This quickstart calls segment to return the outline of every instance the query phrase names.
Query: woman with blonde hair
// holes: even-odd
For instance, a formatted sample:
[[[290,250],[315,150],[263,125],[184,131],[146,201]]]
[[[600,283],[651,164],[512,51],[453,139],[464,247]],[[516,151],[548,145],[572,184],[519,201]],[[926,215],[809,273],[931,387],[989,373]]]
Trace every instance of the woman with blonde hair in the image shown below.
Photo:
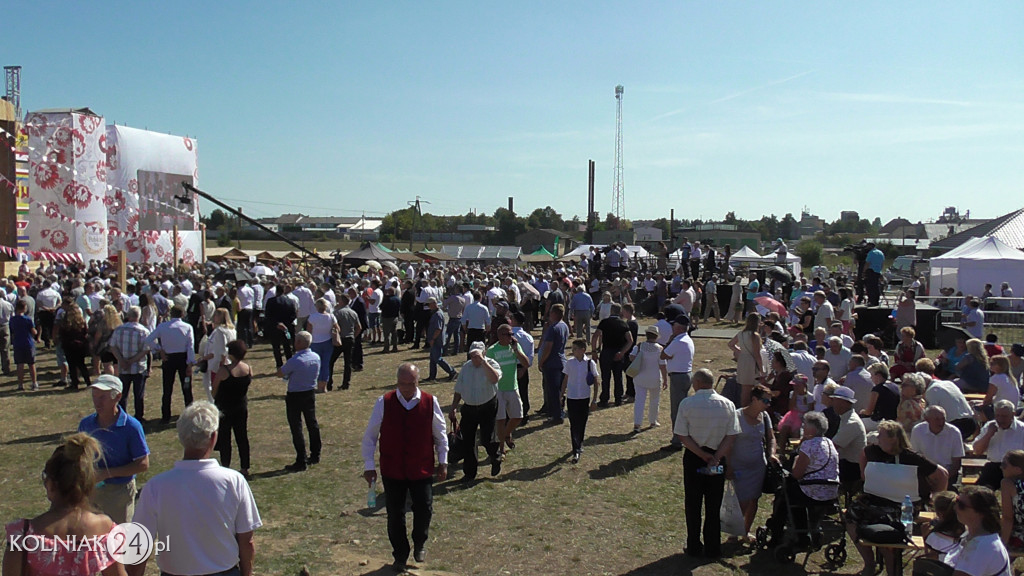
[[[3,557],[3,573],[13,575],[25,574],[126,575],[125,569],[108,551],[106,540],[115,523],[107,516],[94,511],[90,502],[97,481],[96,466],[101,457],[101,447],[97,440],[84,433],[77,433],[66,437],[46,462],[42,475],[42,481],[50,506],[49,510],[34,518],[17,520],[5,526],[8,543],[17,538],[32,544],[19,550],[8,544]],[[94,538],[101,546],[65,546],[66,542],[92,542]]]
[[[220,370],[228,353],[227,344],[237,338],[235,327],[231,319],[229,311],[225,308],[217,308],[213,315],[213,327],[207,339],[206,347],[200,360],[207,360],[207,368],[203,375],[203,383],[208,401],[213,402],[214,398],[212,394],[213,381]]]
[[[94,315],[89,328],[91,340],[91,348],[93,356],[93,371],[96,376],[101,373],[114,374],[114,365],[117,359],[107,350],[109,341],[114,329],[122,324],[122,318],[114,306],[108,303],[98,312]]]
[[[747,315],[744,327],[727,345],[733,352],[737,362],[736,380],[741,385],[741,407],[746,406],[750,400],[751,392],[759,379],[764,373],[761,351],[763,344],[762,339],[758,331],[761,323],[760,316],[753,312]]]
[[[988,389],[989,377],[989,359],[984,350],[983,342],[979,339],[973,338],[966,341],[966,349],[967,353],[956,366],[956,370],[960,377],[953,382],[965,393],[986,393]]]

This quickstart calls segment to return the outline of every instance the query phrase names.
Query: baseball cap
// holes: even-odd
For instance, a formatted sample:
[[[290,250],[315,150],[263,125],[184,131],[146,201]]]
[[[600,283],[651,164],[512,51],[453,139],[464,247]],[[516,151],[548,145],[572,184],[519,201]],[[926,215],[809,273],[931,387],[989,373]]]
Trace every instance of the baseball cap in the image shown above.
[[[108,374],[102,374],[96,378],[90,386],[92,388],[96,388],[102,390],[111,390],[121,394],[123,389],[121,380],[115,376]]]
[[[469,353],[476,351],[482,352],[486,350],[486,346],[483,342],[477,341],[470,346]]]
[[[834,399],[840,399],[845,400],[852,403],[856,403],[855,393],[851,388],[844,386],[840,386],[832,393],[831,397]]]
[[[679,314],[674,318],[669,321],[670,324],[677,324],[685,326],[689,326],[690,322],[689,318],[684,314]]]

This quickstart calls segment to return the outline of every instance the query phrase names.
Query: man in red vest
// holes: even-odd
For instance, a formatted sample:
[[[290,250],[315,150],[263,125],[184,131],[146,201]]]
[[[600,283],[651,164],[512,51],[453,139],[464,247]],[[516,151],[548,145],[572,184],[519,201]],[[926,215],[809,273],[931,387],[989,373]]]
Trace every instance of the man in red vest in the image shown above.
[[[397,374],[397,390],[388,392],[378,399],[373,409],[362,443],[362,452],[365,464],[364,478],[372,485],[378,479],[373,457],[379,441],[381,475],[385,493],[389,539],[393,547],[394,569],[398,572],[404,572],[410,549],[406,531],[405,506],[407,494],[412,495],[414,560],[418,563],[425,562],[425,549],[432,512],[432,486],[434,479],[434,451],[437,455],[436,477],[440,481],[446,480],[448,446],[445,420],[438,401],[434,396],[418,388],[419,378],[418,368],[413,363],[405,363],[399,366]]]

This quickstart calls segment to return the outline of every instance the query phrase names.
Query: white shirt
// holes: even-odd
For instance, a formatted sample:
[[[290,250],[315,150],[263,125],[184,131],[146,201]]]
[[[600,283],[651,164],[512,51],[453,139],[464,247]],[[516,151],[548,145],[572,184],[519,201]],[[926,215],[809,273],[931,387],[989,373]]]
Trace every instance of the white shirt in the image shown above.
[[[298,300],[297,313],[297,317],[302,318],[307,317],[315,310],[314,305],[313,293],[304,285],[296,288],[289,294],[293,295]]]
[[[987,458],[989,462],[1001,462],[1006,453],[1015,449],[1020,449],[1024,444],[1024,424],[1015,417],[1009,429],[999,429],[996,421],[991,421],[986,424],[978,434],[979,437],[983,436],[988,433],[990,428],[995,428],[996,431],[989,443],[987,451]]]
[[[861,410],[865,410],[869,407],[871,391],[875,384],[871,381],[870,374],[864,367],[860,367],[854,371],[847,372],[843,385],[853,390],[855,395],[856,401],[854,405],[853,410],[859,413]]]
[[[190,297],[193,291],[193,285],[190,280],[186,279],[181,280],[179,284],[181,288],[181,292],[187,297]]]
[[[595,386],[599,373],[596,363],[587,355],[584,355],[583,361],[578,360],[573,356],[567,358],[565,365],[563,369],[563,373],[566,377],[566,397],[569,399],[591,399],[592,395],[592,390],[591,386],[587,384],[587,378],[588,370],[594,374],[595,378]]]
[[[362,440],[362,454],[364,461],[364,470],[375,470],[375,453],[384,414],[384,398],[382,394],[377,400],[372,410],[368,424]],[[436,394],[434,400],[432,426],[432,432],[438,463],[447,465],[448,444],[446,422]],[[421,397],[421,390],[417,388],[414,397],[407,401],[401,393],[396,391],[396,395],[400,403],[406,410],[410,410],[419,404]]]
[[[933,380],[924,393],[927,404],[940,406],[945,410],[947,421],[951,421],[974,416],[974,410],[962,392],[952,382],[940,380]]]
[[[240,309],[251,310],[254,308],[255,302],[255,293],[252,287],[246,285],[237,290],[237,296],[239,300]]]
[[[835,319],[834,309],[830,302],[826,301],[820,305],[815,315],[814,324],[814,329],[821,327],[827,330],[830,326],[831,322]]]
[[[927,422],[922,421],[914,426],[911,433],[911,445],[915,451],[949,470],[954,458],[964,458],[965,452],[962,437],[958,429],[947,422],[939,434],[932,433]]]
[[[666,319],[660,319],[655,323],[659,330],[659,336],[657,342],[665,348],[672,339],[672,326]]]
[[[379,313],[380,311],[379,307],[381,302],[383,298],[383,293],[379,288],[371,291],[369,297],[367,309],[367,313]]]
[[[527,368],[528,367],[532,366],[535,352],[535,345],[533,337],[521,327],[513,327],[513,337],[518,343],[523,353],[528,360]]]
[[[667,357],[667,371],[670,373],[689,373],[692,369],[694,349],[694,344],[688,333],[683,333],[674,337],[665,349],[664,353]]]
[[[172,545],[155,557],[161,571],[173,574],[209,574],[225,571],[238,564],[239,558],[236,535],[253,531],[262,526],[255,500],[248,484],[239,472],[223,467],[214,459],[177,461],[171,470],[153,477],[143,486],[132,521],[143,525],[159,540],[169,539]]]
[[[849,370],[849,366],[851,355],[851,351],[845,347],[841,347],[839,353],[833,353],[830,347],[826,349],[825,358],[829,365],[829,375],[836,380],[846,375]]]
[[[741,430],[735,407],[731,401],[709,389],[702,389],[680,402],[677,413],[676,422],[673,432],[679,436],[690,436],[699,446],[717,449],[726,436],[738,435]]]
[[[36,298],[37,307],[41,310],[49,310],[54,311],[61,303],[61,298],[59,293],[51,287],[49,287],[37,293]]]
[[[1005,546],[1001,542],[999,533],[993,533],[970,538],[965,534],[962,546],[947,556],[947,563],[951,565],[955,571],[961,571],[971,576],[1013,576],[1012,564]]]
[[[10,320],[14,313],[14,306],[5,299],[0,299],[0,329],[7,329]]]
[[[187,362],[191,364],[195,363],[194,350],[194,333],[192,327],[179,318],[173,318],[170,320],[159,324],[146,339],[146,345],[150,348],[157,351],[163,351],[169,354],[187,352]]]
[[[996,387],[996,392],[993,399],[993,403],[1003,399],[1008,400],[1016,407],[1020,401],[1020,392],[1017,386],[1012,382],[1007,374],[992,374],[989,380],[989,384]]]
[[[969,334],[970,333],[973,338],[984,339],[984,312],[979,308],[974,308],[972,307],[964,319],[964,323],[974,323],[974,325],[965,327]]]
[[[253,289],[255,297],[255,308],[261,311],[264,307],[264,294],[265,290],[261,284],[258,283],[253,285]]]

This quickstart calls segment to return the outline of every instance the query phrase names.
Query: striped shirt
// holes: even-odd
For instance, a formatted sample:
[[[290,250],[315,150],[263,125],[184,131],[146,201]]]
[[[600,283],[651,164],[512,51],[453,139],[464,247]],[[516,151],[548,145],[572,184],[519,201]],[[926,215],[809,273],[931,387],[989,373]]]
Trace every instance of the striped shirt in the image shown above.
[[[679,404],[674,432],[677,436],[690,436],[699,446],[717,449],[726,436],[738,435],[741,431],[735,407],[731,401],[710,389],[702,389],[695,392],[693,396],[686,398]]]
[[[149,334],[149,330],[137,322],[129,322],[115,328],[109,340],[109,346],[116,348],[124,359],[133,357],[143,350],[145,346],[145,339]],[[147,370],[147,358],[144,354],[139,361],[132,364],[121,373],[129,374],[141,374]]]

